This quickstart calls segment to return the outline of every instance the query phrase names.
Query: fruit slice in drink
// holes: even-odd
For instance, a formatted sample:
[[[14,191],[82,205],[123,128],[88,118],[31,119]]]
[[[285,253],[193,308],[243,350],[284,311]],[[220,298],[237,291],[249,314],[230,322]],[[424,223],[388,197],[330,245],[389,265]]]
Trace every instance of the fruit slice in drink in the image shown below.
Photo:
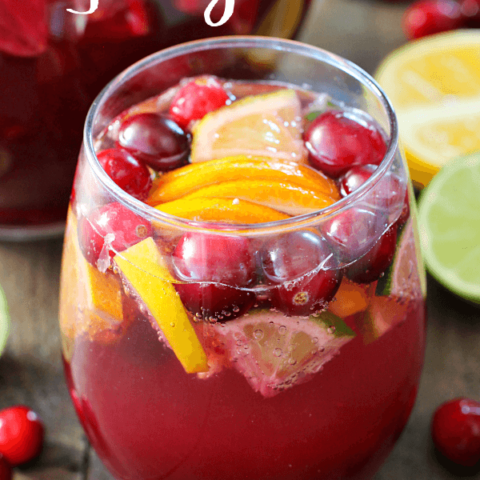
[[[305,317],[286,317],[282,314],[260,310],[224,324],[212,325],[208,327],[214,330],[218,341],[222,344],[231,363],[247,380],[253,389],[266,397],[271,397],[293,386],[307,381],[338,353],[341,347],[354,338],[355,334],[342,320],[329,312],[325,312],[317,316]]]
[[[240,156],[236,157],[229,157],[188,165],[164,174],[157,179],[146,203],[154,206],[158,204],[171,201],[210,185],[217,185],[227,181],[250,180],[267,180],[292,183],[306,189],[312,189],[339,200],[338,190],[334,182],[321,173],[306,166],[264,157],[255,157]]]
[[[131,247],[125,251],[115,256],[114,260],[133,292],[149,311],[163,333],[166,340],[187,372],[192,373],[208,371],[207,358],[182,304],[172,284],[173,279],[165,265],[158,249],[153,239],[150,237]]]
[[[252,96],[244,98],[208,114],[193,128],[193,137],[191,159],[192,163],[216,159],[231,156],[258,156],[286,160],[302,164],[306,158],[306,150],[301,139],[301,106],[300,101],[295,91],[290,89],[284,89],[269,94]]]

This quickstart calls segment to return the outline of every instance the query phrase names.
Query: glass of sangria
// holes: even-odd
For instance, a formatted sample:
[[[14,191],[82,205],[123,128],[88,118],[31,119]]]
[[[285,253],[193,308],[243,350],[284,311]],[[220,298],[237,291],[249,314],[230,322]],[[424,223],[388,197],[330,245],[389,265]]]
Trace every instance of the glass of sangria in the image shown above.
[[[389,101],[372,78],[355,65],[325,51],[296,42],[258,37],[225,37],[181,45],[159,52],[132,66],[105,88],[89,112],[68,217],[62,269],[60,323],[66,379],[77,414],[95,450],[116,479],[173,479],[371,479],[393,447],[407,421],[415,401],[424,355],[425,327],[425,278],[418,248],[414,201],[405,163],[398,146],[397,122]]]
[[[88,108],[102,88],[116,75],[136,61],[158,50],[183,42],[220,35],[255,34],[294,37],[304,18],[311,0],[236,0],[232,16],[225,24],[215,27],[207,25],[204,14],[211,0],[100,0],[98,8],[93,14],[85,15],[71,13],[67,9],[84,12],[90,9],[90,0],[21,0],[0,0],[0,240],[19,240],[59,235],[63,232],[75,167],[81,142],[81,133]],[[211,20],[218,23],[224,13],[224,2],[217,2],[210,14]]]

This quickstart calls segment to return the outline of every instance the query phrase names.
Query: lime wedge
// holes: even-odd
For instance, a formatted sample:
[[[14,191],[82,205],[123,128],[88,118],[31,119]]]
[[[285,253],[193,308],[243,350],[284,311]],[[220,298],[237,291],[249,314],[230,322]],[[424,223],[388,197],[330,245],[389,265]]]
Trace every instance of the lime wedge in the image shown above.
[[[454,160],[441,169],[421,196],[419,206],[419,229],[422,251],[428,270],[444,286],[459,296],[480,305],[480,153],[470,155]]]
[[[10,329],[10,319],[9,314],[8,307],[5,295],[2,288],[0,286],[0,355],[4,351],[8,337]]]

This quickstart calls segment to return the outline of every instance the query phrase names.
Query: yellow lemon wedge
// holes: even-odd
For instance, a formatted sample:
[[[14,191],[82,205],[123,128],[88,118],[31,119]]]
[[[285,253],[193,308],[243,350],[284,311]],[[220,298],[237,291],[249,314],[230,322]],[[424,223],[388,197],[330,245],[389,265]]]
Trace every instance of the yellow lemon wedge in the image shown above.
[[[160,253],[153,239],[149,237],[115,256],[114,261],[126,279],[137,293],[159,326],[170,346],[187,373],[208,372],[207,358],[203,348],[188,317],[181,301],[172,284],[173,279],[164,264]]]
[[[194,128],[191,155],[192,163],[201,162],[231,156],[247,155],[281,159],[297,163],[304,163],[306,158],[306,150],[303,144],[301,126],[301,106],[300,101],[295,91],[291,89],[282,89],[272,93],[261,95],[249,96],[221,108],[206,115]]]
[[[382,62],[375,76],[392,102],[398,116],[400,137],[405,151],[412,178],[417,185],[425,186],[440,169],[452,159],[476,151],[480,150],[480,31],[472,29],[434,35],[408,44],[392,53]]]

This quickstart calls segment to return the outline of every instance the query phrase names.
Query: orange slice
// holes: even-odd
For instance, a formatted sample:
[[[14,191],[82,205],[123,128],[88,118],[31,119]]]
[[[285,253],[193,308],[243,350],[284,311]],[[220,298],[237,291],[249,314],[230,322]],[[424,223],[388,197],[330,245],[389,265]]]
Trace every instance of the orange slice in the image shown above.
[[[60,295],[60,310],[59,315],[62,334],[66,337],[73,339],[78,335],[86,334],[91,340],[106,343],[111,343],[119,339],[127,325],[124,321],[122,295],[122,287],[119,278],[110,272],[102,273],[88,263],[82,255],[78,242],[77,231],[77,223],[73,213],[69,211],[62,264],[62,277]]]
[[[215,198],[226,198],[244,200],[275,209],[281,212],[291,215],[300,215],[321,209],[333,204],[335,200],[321,192],[303,188],[297,185],[291,183],[266,180],[236,180],[238,181],[224,182],[216,185],[212,185],[202,188],[182,198],[185,200],[202,197]]]
[[[173,279],[164,264],[163,259],[153,239],[150,237],[131,247],[125,251],[115,256],[114,261],[126,279],[137,293],[157,323],[168,343],[185,369],[187,373],[203,372],[208,371],[207,357],[174,287],[171,282]]]
[[[290,218],[289,216],[276,210],[265,206],[259,205],[243,200],[235,199],[198,197],[196,198],[181,199],[159,205],[155,208],[165,213],[186,219],[198,221],[211,222],[219,222],[237,224],[254,224],[270,222]]]
[[[254,179],[261,179],[293,183],[301,187],[321,192],[335,199],[339,199],[338,191],[334,182],[323,174],[307,166],[294,164],[279,160],[259,157],[249,158],[245,156],[230,157],[192,164],[186,166],[167,173],[158,178],[155,183],[147,203],[154,206],[164,202],[168,202],[179,198],[203,187],[227,181]]]
[[[252,96],[244,98],[208,114],[194,127],[191,157],[192,163],[201,162],[230,156],[245,155],[266,157],[286,160],[297,163],[303,163],[306,159],[306,150],[303,144],[302,137],[301,104],[296,92],[291,89],[284,89],[269,94]]]
[[[356,284],[344,278],[336,294],[334,299],[329,305],[328,310],[339,317],[344,318],[366,310],[368,308],[369,300],[369,296],[365,285]]]

